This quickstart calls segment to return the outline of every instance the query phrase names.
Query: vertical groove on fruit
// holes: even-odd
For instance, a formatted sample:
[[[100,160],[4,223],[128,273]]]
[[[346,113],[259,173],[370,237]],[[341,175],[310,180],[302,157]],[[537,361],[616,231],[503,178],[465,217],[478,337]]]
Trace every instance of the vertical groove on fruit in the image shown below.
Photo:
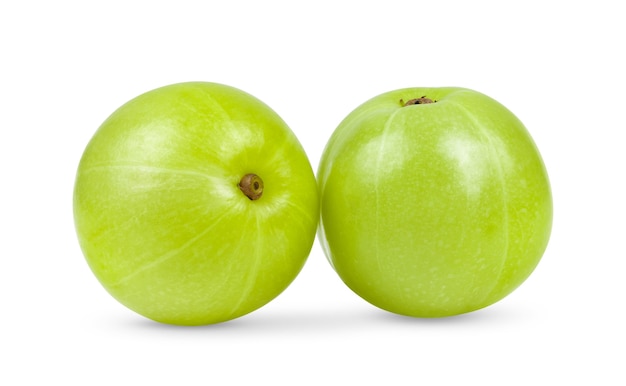
[[[242,303],[249,299],[257,279],[259,271],[261,257],[259,253],[260,249],[260,246],[263,242],[262,238],[261,225],[258,216],[254,216],[254,219],[257,225],[252,229],[255,235],[254,242],[252,242],[253,237],[247,237],[249,233],[242,232],[242,241],[238,243],[240,247],[239,253],[243,253],[241,260],[244,264],[250,264],[251,268],[246,279],[238,301],[234,304],[231,313],[232,317],[237,310],[239,310]],[[248,217],[247,220],[242,229],[250,229],[249,224],[252,218]],[[243,251],[241,251],[241,246],[245,247]],[[253,256],[248,258],[248,253]]]
[[[134,277],[163,263],[177,256],[206,235],[214,228],[227,216],[231,215],[233,211],[232,209],[225,212],[221,215],[199,234],[189,240],[179,247],[164,254],[156,258],[151,262],[139,268],[133,272],[121,278],[116,282],[111,284],[112,287],[118,286],[123,284]]]
[[[385,272],[382,266],[380,254],[380,248],[379,241],[381,236],[380,233],[380,204],[381,206],[379,188],[380,181],[379,177],[381,173],[385,172],[385,170],[381,170],[381,166],[385,152],[385,147],[389,133],[390,128],[394,119],[401,110],[402,109],[397,109],[388,117],[382,130],[380,145],[376,162],[374,177],[375,211],[375,259],[380,272]],[[398,291],[399,294],[402,291]]]
[[[509,224],[509,219],[506,183],[501,159],[489,132],[487,132],[479,120],[464,106],[457,104],[460,109],[464,111],[473,124],[480,133],[489,150],[489,157],[493,160],[493,164],[497,173],[501,191],[503,212],[502,221],[502,225],[504,241],[504,245],[499,270],[493,281],[493,285],[485,294],[481,301],[481,303],[490,297],[493,291],[497,286],[509,256],[509,239],[510,235]]]

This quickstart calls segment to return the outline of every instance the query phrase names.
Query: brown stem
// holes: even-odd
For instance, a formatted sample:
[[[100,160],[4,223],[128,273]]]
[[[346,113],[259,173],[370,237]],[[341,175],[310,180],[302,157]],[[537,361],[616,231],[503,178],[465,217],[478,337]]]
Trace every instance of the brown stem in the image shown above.
[[[262,196],[263,192],[264,186],[263,182],[261,178],[255,174],[251,173],[244,175],[238,185],[241,191],[251,200],[258,200]]]
[[[403,107],[412,105],[421,104],[426,104],[433,103],[437,102],[431,99],[426,97],[427,96],[422,96],[422,97],[409,100],[405,103],[401,98],[400,103]]]

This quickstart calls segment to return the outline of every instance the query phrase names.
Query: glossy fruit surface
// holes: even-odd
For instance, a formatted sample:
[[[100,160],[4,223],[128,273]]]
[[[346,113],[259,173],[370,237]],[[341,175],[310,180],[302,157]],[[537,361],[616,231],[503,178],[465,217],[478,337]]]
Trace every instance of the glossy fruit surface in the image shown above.
[[[329,141],[321,158],[318,174],[321,203],[320,239],[327,257],[340,277],[353,291],[372,304],[394,313],[423,317],[449,316],[473,311],[490,305],[508,295],[529,276],[540,260],[548,243],[552,221],[552,198],[547,173],[537,148],[523,124],[501,104],[483,94],[463,88],[412,88],[388,92],[369,100],[357,108],[341,122]]]
[[[142,94],[116,110],[99,128],[85,150],[79,165],[74,189],[74,218],[80,244],[89,266],[102,284],[117,300],[136,312],[159,322],[186,325],[217,323],[244,315],[266,304],[287,287],[301,270],[314,241],[318,217],[318,202],[315,178],[307,156],[293,133],[279,116],[261,101],[238,89],[215,83],[191,82],[167,86]]]

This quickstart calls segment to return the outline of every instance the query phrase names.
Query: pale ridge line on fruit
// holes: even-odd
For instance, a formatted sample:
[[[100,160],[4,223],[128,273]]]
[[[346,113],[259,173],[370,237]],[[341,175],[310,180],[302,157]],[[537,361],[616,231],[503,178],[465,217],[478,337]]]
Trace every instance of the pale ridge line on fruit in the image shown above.
[[[311,221],[309,222],[317,224],[318,220],[315,218],[311,217],[309,213],[305,212],[301,207],[296,205],[290,200],[285,200],[284,203],[285,204],[295,209],[296,210],[306,218],[306,220]],[[302,221],[298,222],[303,226]]]
[[[376,221],[375,228],[375,254],[378,268],[381,272],[383,271],[380,256],[379,236],[380,230],[379,218],[380,214],[379,209],[380,205],[379,178],[381,170],[382,157],[384,153],[384,149],[387,141],[389,130],[394,119],[403,109],[396,109],[387,119],[381,133],[381,138],[376,165],[374,172],[374,181],[375,191],[374,189],[376,207],[375,214]],[[399,284],[395,283],[399,294]]]
[[[159,166],[144,165],[136,164],[119,164],[115,163],[113,164],[97,164],[80,171],[83,175],[93,171],[112,169],[135,169],[141,171],[166,173],[182,175],[186,175],[200,177],[211,180],[215,177],[198,171],[172,168],[167,168]]]
[[[509,239],[510,235],[509,226],[509,218],[508,207],[506,199],[506,187],[504,174],[500,157],[498,155],[490,135],[486,131],[482,125],[467,108],[458,103],[452,102],[462,110],[478,130],[483,137],[484,137],[489,149],[490,158],[494,160],[493,164],[496,165],[496,169],[499,179],[502,193],[503,211],[504,246],[504,251],[498,274],[496,276],[496,280],[493,281],[493,286],[485,295],[481,303],[490,296],[497,285],[504,269],[509,255]]]
[[[207,118],[211,116],[207,114],[207,111],[214,113],[218,112],[222,114],[221,120],[221,124],[227,126],[227,131],[232,131],[233,127],[232,122],[233,118],[217,99],[214,97],[213,93],[200,87],[197,87],[198,92],[204,96],[201,101],[202,105],[198,105],[199,101],[193,101],[197,103],[191,103],[188,101],[178,103],[178,105],[190,111],[196,115]],[[206,105],[210,105],[211,108],[207,110]]]
[[[162,255],[156,258],[150,263],[139,268],[135,271],[113,283],[110,285],[113,287],[123,284],[134,277],[171,259],[175,257],[199,240],[207,234],[220,223],[222,219],[231,214],[234,211],[232,207],[230,210],[226,211],[221,215],[210,225],[206,229],[196,236],[192,238],[180,247]]]
[[[334,148],[339,144],[349,141],[351,134],[349,131],[334,131],[328,140],[323,151],[326,159],[331,159],[336,157]],[[368,108],[370,109],[352,117],[352,113],[341,122],[347,121],[349,119],[355,122],[358,122],[370,116],[374,116],[379,113],[381,107],[372,106]],[[321,170],[319,175],[317,176],[320,189],[320,191],[324,191],[326,183],[329,173]]]
[[[251,247],[253,248],[248,248],[248,250],[254,251],[254,261],[252,269],[248,273],[248,280],[247,280],[239,298],[232,308],[230,315],[231,317],[237,311],[242,303],[248,298],[250,293],[251,293],[259,273],[259,267],[261,259],[257,246],[262,244],[260,228],[261,228],[258,216],[255,216],[256,227],[254,228],[256,235],[256,244]],[[242,246],[247,245],[245,242],[241,242],[246,238],[246,233],[242,232],[241,240],[238,244],[237,253],[233,254],[235,256],[239,255]],[[246,223],[242,229],[249,229],[250,216],[248,216]]]
[[[221,113],[229,119],[222,121],[230,125],[232,122],[233,118],[223,106],[215,97],[210,91],[200,87],[199,92],[204,95],[203,101],[208,101],[212,102],[214,106],[218,108]],[[191,106],[195,111],[199,111],[195,105]],[[210,110],[213,112],[215,110]],[[189,105],[186,107],[190,107]]]

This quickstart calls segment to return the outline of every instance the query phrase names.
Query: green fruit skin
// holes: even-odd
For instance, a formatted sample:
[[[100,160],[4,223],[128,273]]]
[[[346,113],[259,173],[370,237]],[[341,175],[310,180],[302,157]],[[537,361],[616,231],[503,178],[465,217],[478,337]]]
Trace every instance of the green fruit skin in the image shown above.
[[[303,267],[315,239],[319,203],[315,178],[307,156],[294,134],[277,114],[256,98],[238,89],[216,83],[190,82],[166,86],[143,94],[120,107],[99,128],[84,151],[76,176],[74,194],[74,219],[80,245],[91,270],[109,293],[128,308],[158,322],[182,325],[198,325],[222,322],[242,316],[268,303],[289,285]],[[255,173],[264,181],[263,197],[253,201],[243,194],[237,185],[246,173]]]
[[[456,315],[483,308],[505,297],[521,284],[536,267],[546,249],[552,226],[552,196],[546,169],[536,146],[522,123],[500,103],[478,92],[461,88],[406,88],[382,94],[361,105],[342,121],[330,139],[322,155],[318,172],[321,205],[320,240],[326,255],[339,276],[355,293],[374,305],[394,313],[419,317],[438,317]],[[437,102],[402,107],[400,100],[407,101],[424,96]]]

